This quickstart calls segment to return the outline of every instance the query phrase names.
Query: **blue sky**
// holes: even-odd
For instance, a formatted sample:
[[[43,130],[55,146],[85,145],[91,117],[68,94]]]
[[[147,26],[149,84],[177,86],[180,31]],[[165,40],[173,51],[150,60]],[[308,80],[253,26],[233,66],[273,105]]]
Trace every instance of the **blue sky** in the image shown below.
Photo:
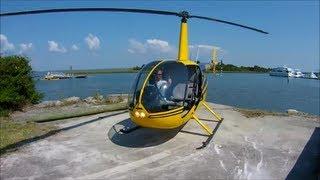
[[[143,8],[175,11],[188,10],[191,14],[212,17],[236,22],[260,28],[271,33],[266,35],[232,26],[195,19],[189,19],[189,43],[192,47],[190,56],[194,59],[196,55],[196,47],[200,45],[199,61],[208,62],[210,58],[210,48],[214,46],[220,48],[219,56],[224,62],[239,65],[259,65],[269,67],[281,66],[285,65],[307,71],[319,70],[319,1],[295,2],[286,1],[230,2],[220,1],[216,2],[202,1],[112,1],[105,2],[99,1],[10,1],[1,0],[1,13],[6,12],[50,8],[83,7],[108,7],[131,8]],[[71,64],[74,69],[110,68],[119,67],[129,67],[146,63],[159,58],[176,58],[177,51],[180,19],[176,17],[153,15],[113,13],[71,13],[63,14],[49,14],[7,17],[1,18],[1,52],[7,54],[23,54],[31,57],[32,67],[37,70],[68,69]]]

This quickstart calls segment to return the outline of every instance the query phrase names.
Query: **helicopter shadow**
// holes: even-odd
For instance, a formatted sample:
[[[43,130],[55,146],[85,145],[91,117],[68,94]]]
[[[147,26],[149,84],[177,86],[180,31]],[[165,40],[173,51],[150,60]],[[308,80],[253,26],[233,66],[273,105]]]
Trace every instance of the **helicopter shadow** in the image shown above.
[[[107,134],[109,139],[115,144],[119,145],[120,146],[129,147],[140,148],[156,146],[164,143],[168,141],[177,135],[183,126],[178,128],[172,129],[166,129],[140,128],[138,129],[126,134],[121,132],[120,129],[124,128],[126,129],[131,128],[137,126],[128,118],[114,125],[109,129],[108,134]]]

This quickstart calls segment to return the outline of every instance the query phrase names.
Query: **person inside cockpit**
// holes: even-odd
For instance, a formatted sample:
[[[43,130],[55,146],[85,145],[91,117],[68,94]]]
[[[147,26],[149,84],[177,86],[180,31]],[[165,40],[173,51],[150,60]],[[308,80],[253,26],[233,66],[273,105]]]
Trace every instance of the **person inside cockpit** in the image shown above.
[[[164,85],[167,84],[165,85],[169,85],[171,84],[171,80],[169,77],[168,81],[164,80],[163,77],[163,72],[162,70],[158,70],[156,76],[156,82],[157,88],[161,89],[160,88]]]
[[[169,77],[168,80],[164,80],[163,77],[163,72],[162,70],[158,70],[156,76],[156,82],[155,80],[156,86],[163,97],[165,97],[166,93],[166,92],[171,84],[172,82],[172,81]]]

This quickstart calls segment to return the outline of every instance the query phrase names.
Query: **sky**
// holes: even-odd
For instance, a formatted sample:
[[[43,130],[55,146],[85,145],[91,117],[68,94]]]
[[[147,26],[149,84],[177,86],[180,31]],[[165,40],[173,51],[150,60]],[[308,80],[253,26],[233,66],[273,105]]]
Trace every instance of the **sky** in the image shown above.
[[[188,10],[190,14],[211,17],[256,27],[271,33],[266,35],[238,27],[196,19],[188,19],[190,52],[191,59],[196,59],[197,49],[199,48],[198,60],[205,63],[210,61],[210,52],[212,48],[218,48],[219,59],[226,63],[247,66],[257,65],[267,67],[287,66],[304,71],[316,71],[320,70],[319,59],[319,1],[224,1],[106,1],[24,1],[0,0],[1,13],[7,12],[53,8],[94,7],[141,8],[172,11]],[[121,13],[85,13],[63,13],[19,16],[1,17],[0,35],[2,55],[20,54],[30,57],[33,69],[39,71],[68,69],[71,65],[74,69],[100,69],[105,68],[128,67],[145,64],[158,59],[176,59],[178,46],[180,19],[176,17],[156,15]]]

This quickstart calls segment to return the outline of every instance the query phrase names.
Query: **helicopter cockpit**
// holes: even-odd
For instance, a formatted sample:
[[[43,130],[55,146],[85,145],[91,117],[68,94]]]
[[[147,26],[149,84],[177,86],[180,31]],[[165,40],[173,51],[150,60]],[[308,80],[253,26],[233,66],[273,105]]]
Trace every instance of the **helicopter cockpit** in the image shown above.
[[[187,66],[180,62],[174,61],[155,61],[144,66],[137,76],[136,80],[132,88],[131,92],[131,96],[129,96],[129,108],[134,108],[138,102],[150,113],[164,112],[178,108],[183,107],[187,109],[191,107],[200,100],[201,75],[201,71],[198,66],[193,65]]]

